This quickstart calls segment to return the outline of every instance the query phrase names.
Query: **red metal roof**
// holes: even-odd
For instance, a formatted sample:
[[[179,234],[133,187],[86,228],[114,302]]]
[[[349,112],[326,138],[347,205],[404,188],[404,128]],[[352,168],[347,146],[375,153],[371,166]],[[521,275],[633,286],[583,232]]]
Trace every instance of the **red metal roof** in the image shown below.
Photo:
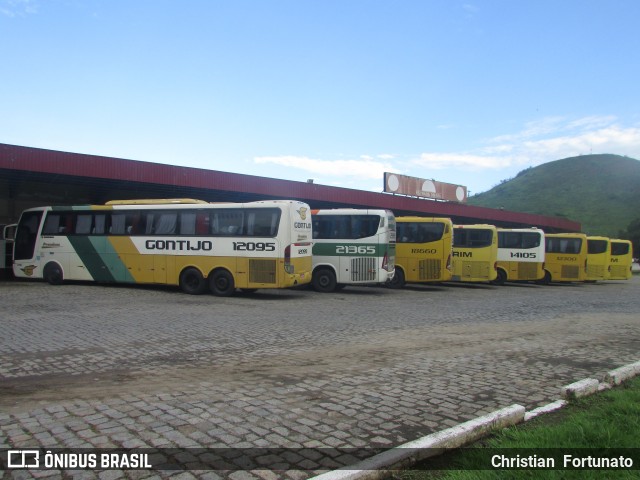
[[[441,216],[474,219],[480,222],[514,223],[566,231],[581,231],[580,223],[562,218],[500,210],[454,203],[443,202],[308,183],[194,168],[168,165],[100,156],[57,151],[4,144],[0,144],[0,169],[102,179],[197,188],[262,195],[269,198],[282,197],[304,200],[313,206],[314,201],[339,203],[347,206],[391,209],[394,213],[409,211],[431,216]]]

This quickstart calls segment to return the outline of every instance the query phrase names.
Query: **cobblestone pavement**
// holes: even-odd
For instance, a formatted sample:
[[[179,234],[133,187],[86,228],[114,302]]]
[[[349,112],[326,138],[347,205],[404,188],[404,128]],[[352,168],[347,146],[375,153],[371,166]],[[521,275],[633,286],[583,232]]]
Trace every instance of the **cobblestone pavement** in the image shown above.
[[[557,399],[560,387],[586,377],[600,378],[609,370],[640,359],[640,276],[629,281],[570,285],[463,285],[411,286],[399,291],[375,287],[349,288],[329,296],[308,290],[263,291],[226,298],[186,295],[173,288],[68,284],[56,287],[38,282],[0,282],[0,448],[156,447],[160,448],[215,447],[251,448],[392,447],[515,403],[533,408]],[[282,471],[218,472],[126,470],[80,471],[6,471],[5,478],[56,477],[113,479],[118,478],[308,478],[314,474],[312,460],[300,457],[301,470]]]

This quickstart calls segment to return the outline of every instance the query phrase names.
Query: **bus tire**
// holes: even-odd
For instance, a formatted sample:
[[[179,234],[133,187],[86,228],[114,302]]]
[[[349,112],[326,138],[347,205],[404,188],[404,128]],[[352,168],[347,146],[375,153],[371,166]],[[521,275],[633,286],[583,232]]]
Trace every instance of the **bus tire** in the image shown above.
[[[325,293],[330,293],[336,291],[337,283],[335,273],[331,269],[327,268],[321,268],[313,271],[312,281],[312,285],[314,289],[318,292]]]
[[[551,283],[552,279],[551,275],[549,271],[545,270],[545,273],[543,278],[539,280],[536,281],[537,284],[545,285],[549,285]]]
[[[52,285],[59,285],[63,283],[64,279],[62,268],[59,264],[54,262],[50,262],[45,265],[43,272],[43,279]]]
[[[209,274],[209,286],[211,293],[217,296],[225,297],[233,295],[235,291],[235,284],[234,279],[231,273],[224,269],[218,269]]]
[[[396,267],[394,275],[391,280],[387,282],[387,287],[394,289],[399,289],[404,287],[406,283],[405,278],[404,272],[402,268]]]
[[[183,292],[192,295],[198,295],[203,293],[206,287],[205,281],[200,271],[194,267],[189,267],[182,271],[179,281],[179,286]]]
[[[499,268],[497,271],[497,275],[496,279],[491,282],[493,285],[497,285],[502,286],[507,280],[507,275],[505,271],[503,269]]]

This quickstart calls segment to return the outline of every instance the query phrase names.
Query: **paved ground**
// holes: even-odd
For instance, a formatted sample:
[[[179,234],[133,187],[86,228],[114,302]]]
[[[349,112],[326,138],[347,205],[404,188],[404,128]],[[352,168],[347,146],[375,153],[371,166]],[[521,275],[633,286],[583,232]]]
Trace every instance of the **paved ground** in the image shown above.
[[[606,371],[640,359],[640,276],[626,282],[545,286],[531,285],[464,285],[412,286],[400,291],[377,288],[350,288],[329,296],[307,290],[265,291],[226,298],[188,296],[174,289],[73,284],[54,287],[38,282],[0,282],[0,449],[36,447],[193,447],[246,449],[276,447],[290,449],[292,463],[303,470],[282,472],[265,469],[250,473],[126,471],[5,472],[5,478],[26,478],[42,475],[108,479],[115,478],[309,478],[317,465],[311,451],[295,449],[391,447],[517,402],[531,409],[557,399],[561,386],[589,376],[601,378]]]

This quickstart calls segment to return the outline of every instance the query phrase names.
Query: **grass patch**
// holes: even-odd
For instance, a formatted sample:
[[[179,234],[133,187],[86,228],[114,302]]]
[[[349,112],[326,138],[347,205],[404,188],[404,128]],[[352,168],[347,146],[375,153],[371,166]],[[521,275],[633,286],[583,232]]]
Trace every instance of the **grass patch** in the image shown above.
[[[553,479],[640,479],[640,377],[611,390],[573,401],[565,408],[557,412],[541,416],[525,424],[506,428],[490,437],[460,450],[420,463],[412,470],[396,474],[394,478],[404,480],[454,480],[511,478],[516,479],[544,478]],[[576,469],[563,469],[563,457],[567,453],[578,459],[589,456],[598,457],[616,457],[623,455],[633,460],[633,469],[597,469],[592,468]],[[491,461],[493,455],[503,455],[510,459],[535,457],[542,460],[551,457],[556,458],[554,470],[533,468],[518,469],[492,468]]]

